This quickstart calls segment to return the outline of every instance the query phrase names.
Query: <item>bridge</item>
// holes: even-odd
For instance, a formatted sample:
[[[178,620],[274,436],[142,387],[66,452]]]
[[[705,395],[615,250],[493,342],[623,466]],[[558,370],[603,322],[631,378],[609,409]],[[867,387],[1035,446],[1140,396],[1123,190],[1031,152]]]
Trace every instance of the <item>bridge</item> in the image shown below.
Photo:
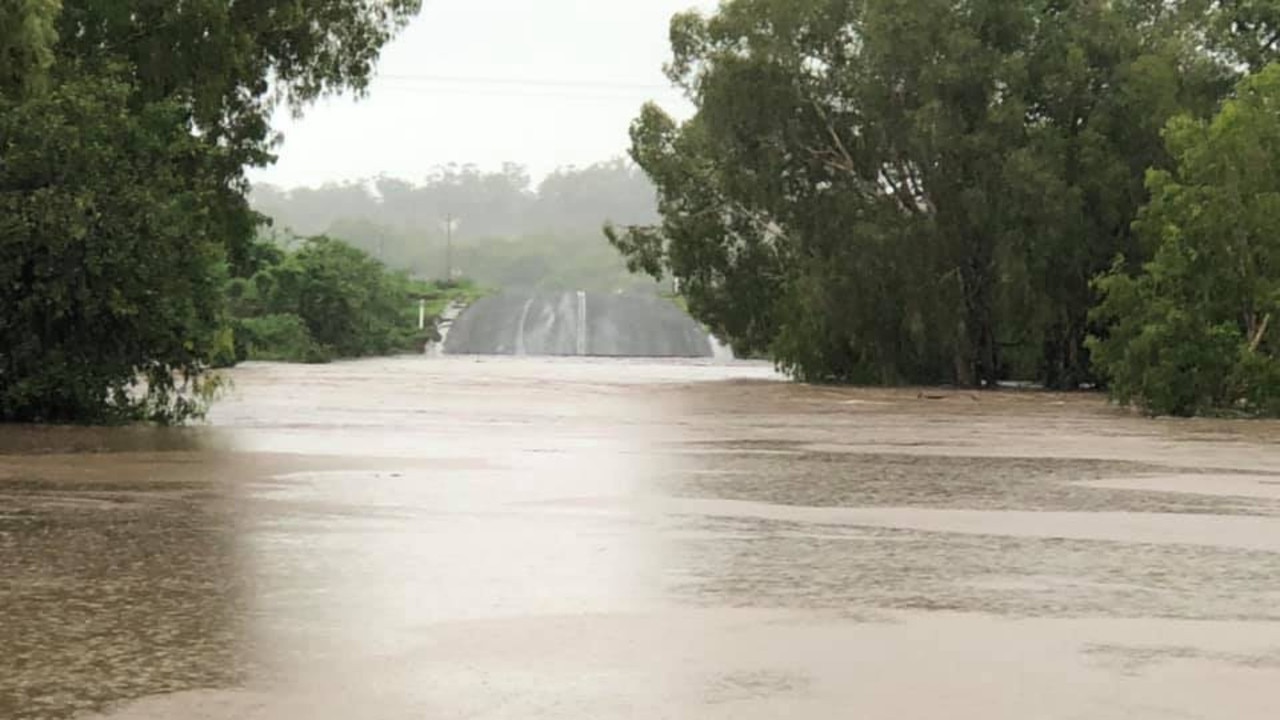
[[[510,292],[484,298],[464,310],[453,322],[445,335],[444,350],[445,354],[710,358],[723,354],[704,328],[668,300],[648,295],[575,291],[522,293]]]

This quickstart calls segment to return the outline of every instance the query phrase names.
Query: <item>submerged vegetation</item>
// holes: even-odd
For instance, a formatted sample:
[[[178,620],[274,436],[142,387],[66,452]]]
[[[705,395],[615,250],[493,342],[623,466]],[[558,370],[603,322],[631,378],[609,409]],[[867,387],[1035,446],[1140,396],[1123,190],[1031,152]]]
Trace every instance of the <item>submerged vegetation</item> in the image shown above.
[[[251,276],[231,279],[226,288],[230,324],[234,341],[234,357],[220,359],[226,364],[246,360],[260,360],[315,363],[336,359],[421,351],[426,343],[435,340],[435,321],[449,301],[470,302],[480,293],[471,282],[443,283],[416,281],[403,272],[391,272],[369,255],[341,241],[321,236],[301,240],[298,248],[290,250],[261,242],[255,255],[257,266]],[[418,330],[418,299],[428,301],[425,329]]]
[[[1137,402],[1153,413],[1185,415],[1225,411],[1280,416],[1280,321],[1280,65],[1274,64],[1243,80],[1219,113],[1208,123],[1180,117],[1169,124],[1165,135],[1174,163],[1172,170],[1152,170],[1146,178],[1151,197],[1135,225],[1151,257],[1135,275],[1121,263],[1095,283],[1103,298],[1092,317],[1109,332],[1090,341],[1096,364],[1110,380],[1112,392],[1122,402]]]
[[[632,127],[632,156],[658,186],[661,222],[608,228],[609,236],[635,269],[678,280],[692,312],[742,352],[764,352],[801,380],[867,383],[951,383],[988,387],[1011,377],[1061,389],[1107,383],[1117,399],[1155,413],[1280,412],[1276,332],[1267,330],[1280,310],[1277,120],[1280,96],[1272,63],[1280,54],[1280,5],[1274,2],[1110,2],[834,0],[729,0],[711,17],[689,12],[672,21],[670,79],[686,91],[698,111],[681,123],[653,104],[645,107]]]
[[[231,343],[222,291],[227,277],[246,273],[261,217],[248,207],[245,168],[269,163],[275,136],[268,121],[280,101],[299,109],[324,94],[366,88],[381,47],[420,9],[420,0],[299,0],[244,3],[167,1],[29,0],[0,4],[0,320],[0,421],[107,423],[137,421],[178,422],[200,415],[217,383],[208,370]]]

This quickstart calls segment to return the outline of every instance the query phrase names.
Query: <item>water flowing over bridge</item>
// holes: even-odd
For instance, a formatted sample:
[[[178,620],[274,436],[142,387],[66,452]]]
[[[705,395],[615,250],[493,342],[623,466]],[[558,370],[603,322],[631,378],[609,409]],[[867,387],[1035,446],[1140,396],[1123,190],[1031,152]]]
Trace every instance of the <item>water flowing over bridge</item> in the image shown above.
[[[466,309],[451,325],[444,341],[445,354],[707,358],[722,356],[724,352],[702,326],[666,299],[644,295],[568,291],[560,292],[506,293],[485,298]]]

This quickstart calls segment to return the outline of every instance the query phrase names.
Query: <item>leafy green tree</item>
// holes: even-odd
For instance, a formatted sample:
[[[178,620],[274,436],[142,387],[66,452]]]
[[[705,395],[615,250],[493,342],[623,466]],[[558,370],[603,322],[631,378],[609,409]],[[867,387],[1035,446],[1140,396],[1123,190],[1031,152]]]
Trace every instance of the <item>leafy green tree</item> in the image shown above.
[[[329,361],[331,357],[315,340],[304,320],[296,314],[270,314],[246,318],[238,322],[235,329],[238,341],[243,347],[241,360],[249,359],[262,361],[322,363]]]
[[[244,168],[272,161],[270,117],[281,97],[296,111],[323,93],[365,89],[380,48],[420,5],[420,0],[265,0],[261,2],[138,0],[4,0],[0,7],[0,284],[0,419],[54,422],[180,421],[200,413],[215,383],[204,373],[227,356],[230,333],[223,317],[223,276],[250,272],[252,240],[262,219],[247,204]]]
[[[236,174],[245,165],[266,162],[272,133],[268,122],[279,92],[296,109],[324,94],[349,90],[362,92],[367,86],[381,48],[420,8],[422,0],[258,0],[254,2],[142,0],[62,0],[62,11],[58,18],[58,57],[89,62],[108,58],[127,64],[139,89],[141,101],[174,100],[189,107],[194,121],[208,139],[232,148],[239,164],[227,168]]]
[[[303,240],[294,251],[281,252],[265,241],[255,243],[255,254],[264,260],[252,278],[232,278],[227,285],[227,298],[240,359],[323,362],[336,357],[349,358],[421,349],[429,334],[417,331],[417,306],[412,296],[427,296],[427,289],[413,285],[403,274],[393,273],[369,255],[341,241],[319,236]]]
[[[1071,388],[1094,380],[1084,340],[1091,328],[1087,313],[1096,300],[1089,281],[1107,268],[1118,251],[1140,260],[1143,256],[1131,224],[1148,195],[1143,180],[1146,169],[1170,167],[1170,159],[1159,134],[1170,117],[1181,112],[1207,118],[1230,88],[1232,74],[1218,59],[1179,39],[1191,28],[1183,17],[1144,3],[1071,3],[1037,18],[1029,45],[1025,99],[1028,114],[1023,143],[1005,165],[1006,199],[1012,206],[1013,233],[1001,263],[1002,345],[1016,357],[1014,370],[1022,377],[1037,377],[1050,386]]]
[[[412,328],[403,323],[404,310],[409,303],[407,288],[404,282],[386,274],[382,265],[364,253],[342,242],[321,236],[306,240],[302,247],[270,272],[266,305],[273,314],[294,314],[302,319],[315,341],[329,354],[340,357],[355,357],[388,353],[402,348]]]
[[[1211,19],[1211,31],[1208,35],[1216,51],[1228,54],[1233,61],[1247,65],[1251,70],[1256,71],[1275,61],[1280,59],[1280,3],[1276,0],[1200,0],[1183,3],[1183,11],[1198,14]]]
[[[694,118],[678,124],[654,105],[644,109],[632,128],[632,156],[658,186],[662,224],[610,230],[610,238],[637,269],[676,276],[694,314],[744,348],[766,349],[783,368],[802,380],[866,382],[951,382],[990,385],[1011,375],[1071,388],[1090,378],[1087,348],[1090,279],[1136,243],[1128,227],[1147,195],[1141,179],[1147,168],[1169,166],[1159,130],[1174,113],[1206,117],[1230,86],[1233,68],[1195,38],[1208,34],[1212,20],[1164,3],[1123,0],[1118,2],[837,0],[730,0],[709,18],[690,12],[673,19],[670,76],[698,107]]]
[[[61,0],[0,0],[0,91],[31,91],[42,85],[53,62],[53,48],[57,38],[55,22],[61,7]]]
[[[282,100],[298,113],[306,104],[328,93],[366,90],[381,48],[420,8],[422,0],[265,0],[231,3],[221,0],[197,0],[176,3],[169,0],[65,0],[57,22],[59,62],[89,64],[110,61],[129,69],[136,90],[135,105],[164,100],[186,107],[199,138],[222,151],[226,193],[208,205],[209,221],[219,223],[233,269],[242,273],[245,253],[261,218],[250,210],[244,196],[249,188],[243,176],[245,167],[266,165],[275,159],[270,150],[277,138],[270,125],[271,115]]]
[[[1112,396],[1124,403],[1136,403],[1152,414],[1188,415],[1227,409],[1263,414],[1280,414],[1280,347],[1273,324],[1280,323],[1280,122],[1280,64],[1274,64],[1241,82],[1233,98],[1207,124],[1182,115],[1169,123],[1165,138],[1178,163],[1173,171],[1152,171],[1146,178],[1153,197],[1136,224],[1143,239],[1155,248],[1153,256],[1136,277],[1127,273],[1123,262],[1097,283],[1105,298],[1094,314],[1109,330],[1092,341],[1100,369],[1109,377]]]
[[[137,112],[129,108],[132,90],[126,78],[102,75],[58,83],[48,94],[29,100],[0,99],[0,146],[6,149],[0,167],[0,385],[0,420],[54,422],[179,421],[197,413],[212,384],[201,375],[215,348],[220,319],[222,241],[202,219],[202,209],[221,192],[221,157],[186,130],[187,111],[171,103],[154,103]]]

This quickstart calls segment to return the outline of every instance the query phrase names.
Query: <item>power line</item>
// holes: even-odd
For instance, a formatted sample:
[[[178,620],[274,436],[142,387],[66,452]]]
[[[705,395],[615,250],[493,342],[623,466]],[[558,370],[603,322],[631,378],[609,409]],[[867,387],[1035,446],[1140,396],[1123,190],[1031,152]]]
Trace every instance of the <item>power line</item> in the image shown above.
[[[376,92],[389,92],[404,93],[427,96],[459,96],[542,99],[562,99],[568,101],[618,101],[637,102],[651,98],[674,101],[684,98],[675,92],[659,93],[648,93],[636,92],[628,93],[572,92],[556,91],[552,89],[542,90],[523,90],[515,89],[505,90],[493,88],[437,87],[436,88],[389,85],[383,85],[377,88]]]
[[[417,74],[381,74],[376,77],[383,80],[475,86],[531,87],[546,88],[597,90],[629,90],[658,92],[662,91],[675,92],[679,90],[668,84],[632,81],[600,80],[563,80],[539,78],[502,77],[486,76],[460,76]]]
[[[650,99],[660,99],[664,101],[679,101],[686,96],[671,87],[652,90],[632,89],[595,90],[583,87],[572,88],[549,86],[518,86],[482,85],[473,86],[441,84],[437,85],[400,83],[393,81],[378,84],[374,92],[390,92],[429,96],[456,96],[500,98],[559,99],[570,101],[617,101],[638,102]]]
[[[558,99],[569,101],[639,101],[657,98],[666,101],[679,101],[685,97],[683,90],[667,84],[629,80],[569,79],[398,73],[377,75],[376,82],[381,90],[424,95],[517,98]]]

